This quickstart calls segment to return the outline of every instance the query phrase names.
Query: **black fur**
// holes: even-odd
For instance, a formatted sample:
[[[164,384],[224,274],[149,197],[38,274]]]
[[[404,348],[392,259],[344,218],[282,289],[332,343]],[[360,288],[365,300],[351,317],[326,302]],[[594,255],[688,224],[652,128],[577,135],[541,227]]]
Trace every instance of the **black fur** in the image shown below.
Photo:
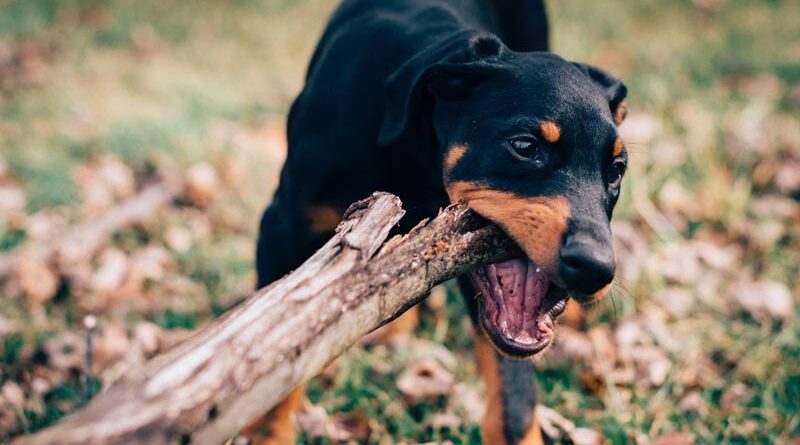
[[[330,237],[330,233],[312,233],[309,208],[322,205],[343,211],[352,202],[381,189],[400,196],[408,213],[403,222],[406,228],[448,204],[442,165],[447,148],[456,143],[468,144],[471,149],[450,173],[448,180],[473,181],[521,196],[567,196],[572,210],[567,237],[590,235],[592,248],[610,249],[609,219],[619,191],[608,186],[612,147],[617,136],[612,114],[625,95],[625,85],[595,67],[568,62],[548,52],[548,28],[543,0],[345,0],[331,19],[312,58],[304,88],[291,108],[288,121],[289,152],[274,199],[262,218],[257,255],[259,285],[266,285],[298,266]],[[532,365],[520,365],[507,368],[520,383],[507,394],[510,410],[528,409],[528,414],[517,414],[508,439],[517,437],[535,402]],[[519,135],[532,138],[542,145],[536,162],[521,162],[509,153],[508,142]],[[559,122],[563,135],[556,144],[545,144],[535,128],[544,120]],[[594,283],[581,282],[581,292],[594,290]]]

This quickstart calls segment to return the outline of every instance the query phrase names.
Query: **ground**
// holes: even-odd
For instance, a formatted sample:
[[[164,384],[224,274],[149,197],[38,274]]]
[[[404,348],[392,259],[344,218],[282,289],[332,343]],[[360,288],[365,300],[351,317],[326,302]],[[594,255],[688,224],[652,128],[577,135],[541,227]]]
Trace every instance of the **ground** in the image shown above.
[[[83,404],[81,381],[87,315],[96,316],[93,377],[88,386],[89,395],[234,305],[252,288],[254,239],[260,211],[270,197],[285,150],[282,119],[301,85],[308,57],[335,2],[318,0],[257,0],[174,2],[146,0],[0,0],[0,255],[40,240],[58,239],[63,227],[101,216],[158,177],[178,176],[191,190],[151,218],[121,230],[82,262],[59,266],[26,254],[0,287],[0,438],[41,429]],[[800,26],[800,2],[728,0],[550,1],[555,50],[564,57],[597,64],[626,81],[631,113],[622,130],[633,159],[614,225],[620,270],[613,296],[590,308],[580,330],[561,327],[556,346],[541,360],[538,379],[551,433],[565,443],[595,443],[598,432],[610,443],[800,443],[800,290]],[[473,361],[469,323],[451,285],[438,288],[422,308],[420,327],[413,337],[355,347],[311,384],[302,417],[303,444],[355,440],[365,443],[479,442],[480,386]]]

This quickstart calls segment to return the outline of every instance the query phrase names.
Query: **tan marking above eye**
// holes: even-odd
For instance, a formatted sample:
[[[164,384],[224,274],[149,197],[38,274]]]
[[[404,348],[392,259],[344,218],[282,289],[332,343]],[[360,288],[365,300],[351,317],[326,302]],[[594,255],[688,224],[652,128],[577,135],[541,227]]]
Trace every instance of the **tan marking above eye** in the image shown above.
[[[456,144],[451,146],[446,154],[445,158],[444,167],[444,174],[446,178],[450,173],[456,165],[461,159],[467,151],[467,145]]]
[[[557,142],[560,138],[561,134],[561,130],[558,125],[551,121],[546,121],[540,124],[540,130],[543,136],[548,142],[553,143]]]
[[[547,272],[555,274],[557,269],[560,245],[567,226],[570,215],[569,204],[565,196],[541,197],[522,197],[510,192],[495,190],[484,185],[463,181],[457,181],[448,185],[447,189],[451,202],[463,202],[479,214],[502,227],[537,265]]]
[[[614,113],[614,121],[615,125],[619,127],[623,122],[627,116],[628,110],[627,102],[623,100],[617,107]]]
[[[612,154],[614,158],[615,158],[621,155],[624,148],[624,145],[622,139],[618,137],[615,141]]]

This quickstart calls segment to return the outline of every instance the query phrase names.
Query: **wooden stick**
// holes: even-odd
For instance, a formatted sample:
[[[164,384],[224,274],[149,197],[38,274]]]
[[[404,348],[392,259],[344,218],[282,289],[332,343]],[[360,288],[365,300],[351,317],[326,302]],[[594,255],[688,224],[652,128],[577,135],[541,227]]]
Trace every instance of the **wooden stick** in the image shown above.
[[[422,222],[408,234],[382,243],[404,213],[398,197],[380,192],[370,198],[352,205],[334,237],[295,272],[249,296],[245,301],[171,351],[150,361],[139,373],[122,378],[83,409],[50,428],[33,435],[17,439],[13,444],[110,444],[137,443],[158,444],[177,443],[220,444],[282,400],[293,389],[317,374],[330,362],[367,333],[400,315],[423,298],[433,285],[462,274],[478,263],[503,260],[520,252],[496,227],[479,221],[463,205],[451,206],[433,220]]]
[[[47,241],[39,241],[25,244],[0,256],[0,280],[14,272],[15,266],[23,252],[32,253],[45,262],[52,263],[68,269],[70,265],[87,258],[95,252],[117,231],[152,217],[155,212],[175,199],[180,192],[180,187],[176,181],[167,180],[145,187],[140,193],[108,211],[97,218],[67,230],[55,239]]]

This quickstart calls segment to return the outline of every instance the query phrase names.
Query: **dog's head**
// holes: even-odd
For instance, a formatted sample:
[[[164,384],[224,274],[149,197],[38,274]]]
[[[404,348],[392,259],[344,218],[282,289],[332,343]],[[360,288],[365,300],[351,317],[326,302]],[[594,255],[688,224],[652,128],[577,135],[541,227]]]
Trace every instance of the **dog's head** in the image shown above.
[[[411,135],[415,138],[434,138],[444,186],[452,202],[464,202],[479,214],[502,227],[525,253],[527,257],[479,267],[470,274],[481,295],[479,315],[483,327],[500,351],[519,357],[531,356],[546,348],[553,338],[554,320],[564,309],[569,296],[581,302],[595,301],[607,295],[616,271],[610,221],[627,163],[627,152],[617,130],[625,114],[626,86],[598,68],[566,61],[549,53],[519,53],[508,50],[495,36],[467,32],[415,57],[394,73],[387,83],[388,102],[380,135],[381,144],[390,144]]]

